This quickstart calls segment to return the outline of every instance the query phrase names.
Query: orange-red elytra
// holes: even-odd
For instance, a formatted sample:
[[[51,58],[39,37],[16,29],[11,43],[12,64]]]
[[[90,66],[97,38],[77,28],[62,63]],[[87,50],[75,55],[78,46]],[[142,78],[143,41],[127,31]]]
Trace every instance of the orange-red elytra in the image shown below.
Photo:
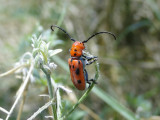
[[[84,90],[86,86],[85,82],[85,78],[84,74],[83,70],[84,72],[83,68],[83,64],[81,60],[76,59],[72,60],[72,58],[70,58],[68,59],[69,67],[70,71],[71,79],[76,88],[80,90]]]
[[[90,87],[91,81],[94,82],[96,82],[92,79],[88,80],[88,74],[85,68],[86,65],[90,65],[91,64],[97,60],[97,57],[95,56],[87,56],[83,54],[83,50],[85,49],[84,43],[88,42],[88,40],[89,40],[93,37],[99,34],[106,33],[104,34],[109,34],[111,35],[116,39],[115,35],[113,33],[105,31],[103,32],[99,32],[94,34],[88,38],[88,39],[81,42],[79,41],[77,41],[70,36],[65,30],[55,25],[53,25],[52,24],[51,29],[53,32],[54,30],[53,28],[55,27],[59,29],[65,33],[70,39],[70,40],[74,41],[70,50],[70,54],[71,58],[68,59],[69,68],[71,77],[71,79],[75,87],[79,90],[85,90],[86,86],[86,83],[88,83]]]

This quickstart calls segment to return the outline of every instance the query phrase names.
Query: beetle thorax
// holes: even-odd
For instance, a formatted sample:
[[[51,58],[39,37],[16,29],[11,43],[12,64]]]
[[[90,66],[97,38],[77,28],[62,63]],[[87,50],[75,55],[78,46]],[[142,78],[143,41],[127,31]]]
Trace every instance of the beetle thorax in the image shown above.
[[[84,43],[77,41],[73,43],[71,48],[70,53],[71,57],[81,57],[82,56],[82,52],[85,48]]]

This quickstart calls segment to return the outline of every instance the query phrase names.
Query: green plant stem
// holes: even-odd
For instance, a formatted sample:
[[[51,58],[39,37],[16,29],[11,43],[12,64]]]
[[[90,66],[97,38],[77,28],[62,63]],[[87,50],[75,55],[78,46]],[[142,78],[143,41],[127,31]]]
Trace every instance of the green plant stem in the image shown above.
[[[51,82],[54,87],[55,92],[54,97],[55,97],[54,102],[56,103],[57,113],[57,120],[63,120],[61,119],[62,111],[61,110],[62,104],[60,92],[60,88],[58,84],[54,82],[56,81],[53,80],[53,78],[51,78]]]
[[[73,107],[66,115],[64,118],[64,119],[68,117],[78,106],[88,95],[92,89],[94,85],[94,83],[92,83],[92,85],[90,87],[83,95]]]
[[[48,73],[42,66],[41,68],[44,73],[45,73],[47,80],[48,88],[50,99],[50,100],[53,99],[53,91],[51,81],[51,77],[50,73]],[[52,105],[52,111],[54,116],[54,120],[57,120],[57,113],[56,106]]]
[[[96,82],[92,82],[91,86],[88,88],[88,89],[78,101],[72,108],[64,117],[63,115],[63,119],[66,119],[78,106],[84,99],[86,99],[93,87],[94,87],[95,83]],[[96,63],[96,73],[94,79],[94,81],[98,81],[97,80],[99,76],[99,65],[100,64]]]

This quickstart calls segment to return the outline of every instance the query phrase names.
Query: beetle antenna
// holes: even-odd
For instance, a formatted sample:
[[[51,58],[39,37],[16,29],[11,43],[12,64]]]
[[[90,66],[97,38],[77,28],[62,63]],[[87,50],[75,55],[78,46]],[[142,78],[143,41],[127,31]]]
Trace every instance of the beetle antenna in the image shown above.
[[[85,43],[93,37],[99,34],[102,34],[103,33],[112,35],[116,41],[116,37],[113,33],[105,31],[104,32],[100,32],[96,33],[91,36],[86,40],[85,40],[81,43]]]
[[[52,31],[54,31],[54,27],[58,28],[59,29],[65,33],[70,39],[71,40],[75,42],[75,40],[63,29],[55,25],[52,25],[51,28]]]

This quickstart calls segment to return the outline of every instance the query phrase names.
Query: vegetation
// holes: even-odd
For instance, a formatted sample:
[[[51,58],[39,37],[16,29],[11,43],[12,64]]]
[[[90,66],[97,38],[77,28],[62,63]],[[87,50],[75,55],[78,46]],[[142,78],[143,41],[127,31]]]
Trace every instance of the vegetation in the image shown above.
[[[0,57],[0,119],[20,120],[29,119],[42,120],[46,118],[77,120],[91,120],[89,119],[102,120],[110,119],[117,120],[159,120],[160,110],[159,96],[160,88],[160,75],[159,71],[160,67],[159,63],[160,59],[159,51],[160,51],[159,31],[160,21],[160,8],[159,10],[160,1],[156,0],[126,0],[76,1],[77,0],[65,1],[60,0],[58,1],[44,0],[32,1],[34,0],[23,1],[19,0],[15,1],[8,1],[2,0],[0,7],[0,48],[1,46]],[[99,84],[93,85],[84,91],[80,91],[75,88],[71,82],[67,60],[70,57],[69,50],[73,42],[67,38],[65,34],[57,29],[54,32],[50,30],[50,25],[57,25],[63,28],[75,39],[80,41],[84,40],[94,33],[101,31],[110,31],[116,35],[117,39],[116,42],[112,36],[103,34],[96,36],[86,44],[86,51],[98,57],[98,62],[86,67],[89,74],[89,78],[94,78]]]

